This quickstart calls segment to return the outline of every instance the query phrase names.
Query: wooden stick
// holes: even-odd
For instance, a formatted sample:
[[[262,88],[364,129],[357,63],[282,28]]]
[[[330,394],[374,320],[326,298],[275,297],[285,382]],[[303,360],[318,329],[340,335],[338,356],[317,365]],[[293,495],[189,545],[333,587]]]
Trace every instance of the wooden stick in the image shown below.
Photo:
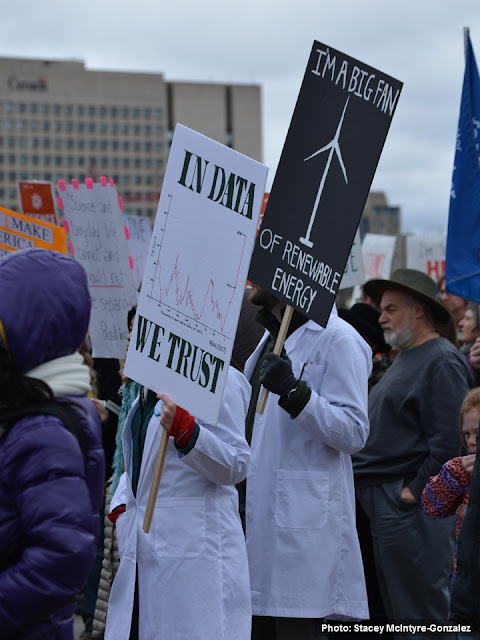
[[[162,432],[160,442],[155,464],[150,490],[143,525],[143,530],[145,533],[149,533],[153,516],[155,504],[157,497],[160,482],[164,465],[168,445],[169,433],[161,426]]]
[[[280,355],[283,347],[294,310],[294,307],[287,304],[277,338],[272,352],[277,355]],[[257,406],[256,412],[261,415],[263,414],[268,396],[269,391],[263,387]]]

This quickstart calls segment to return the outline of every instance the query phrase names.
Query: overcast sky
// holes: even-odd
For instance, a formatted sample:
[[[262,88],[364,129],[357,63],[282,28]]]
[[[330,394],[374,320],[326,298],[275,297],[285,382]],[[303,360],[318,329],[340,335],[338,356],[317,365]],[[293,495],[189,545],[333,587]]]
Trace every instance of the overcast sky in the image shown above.
[[[111,0],[72,2],[16,0],[3,4],[0,31],[0,56],[83,60],[89,69],[163,72],[167,80],[255,83],[262,85],[263,119],[263,160],[270,168],[267,186],[271,186],[295,104],[313,41],[317,40],[361,61],[403,82],[404,86],[372,185],[373,189],[385,191],[390,204],[401,206],[403,232],[446,231],[455,140],[464,67],[463,27],[469,26],[473,48],[480,63],[480,0],[331,0],[299,0],[287,2],[283,0],[175,0],[171,2],[148,0]]]

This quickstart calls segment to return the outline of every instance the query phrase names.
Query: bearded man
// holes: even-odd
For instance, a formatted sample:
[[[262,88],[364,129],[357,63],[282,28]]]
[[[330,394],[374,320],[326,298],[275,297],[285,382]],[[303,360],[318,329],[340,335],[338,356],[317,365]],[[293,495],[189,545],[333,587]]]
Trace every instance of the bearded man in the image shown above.
[[[392,621],[419,620],[431,622],[446,620],[449,606],[448,582],[452,566],[454,535],[453,519],[434,520],[422,512],[420,501],[422,490],[430,476],[437,474],[444,462],[460,453],[460,443],[456,426],[459,408],[470,386],[470,376],[463,356],[447,339],[440,336],[436,326],[450,321],[450,312],[437,298],[435,282],[427,275],[413,269],[398,269],[389,280],[372,280],[365,284],[365,291],[380,306],[381,314],[379,321],[384,331],[385,340],[400,353],[369,396],[370,435],[363,450],[353,456],[354,471],[357,496],[370,519],[376,568],[387,617]]]

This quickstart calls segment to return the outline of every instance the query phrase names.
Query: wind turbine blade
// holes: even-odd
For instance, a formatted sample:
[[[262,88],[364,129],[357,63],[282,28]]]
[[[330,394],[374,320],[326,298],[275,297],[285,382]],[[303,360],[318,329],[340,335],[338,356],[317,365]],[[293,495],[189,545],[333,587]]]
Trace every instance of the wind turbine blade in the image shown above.
[[[306,161],[312,158],[329,149],[332,148],[333,144],[333,141],[332,141],[308,157],[303,160]]]
[[[344,177],[347,184],[348,184],[348,179],[345,166],[343,160],[339,147],[336,145],[334,149],[343,172]]]

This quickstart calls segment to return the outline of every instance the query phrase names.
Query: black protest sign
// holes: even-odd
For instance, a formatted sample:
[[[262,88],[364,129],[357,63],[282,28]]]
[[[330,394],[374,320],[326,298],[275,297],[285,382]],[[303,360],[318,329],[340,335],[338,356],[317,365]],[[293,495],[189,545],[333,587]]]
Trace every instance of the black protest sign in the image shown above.
[[[269,198],[262,226],[256,242],[249,273],[250,280],[325,327],[337,293],[355,234],[402,87],[402,83],[344,54],[318,42],[314,42]]]

